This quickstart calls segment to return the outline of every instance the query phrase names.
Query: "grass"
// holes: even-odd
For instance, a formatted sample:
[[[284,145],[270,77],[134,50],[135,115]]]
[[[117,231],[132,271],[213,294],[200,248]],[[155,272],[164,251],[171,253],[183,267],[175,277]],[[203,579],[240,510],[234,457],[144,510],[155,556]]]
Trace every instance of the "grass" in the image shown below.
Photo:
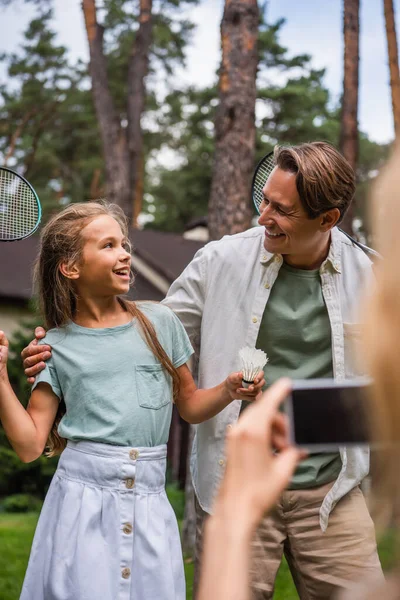
[[[3,600],[18,600],[26,567],[28,561],[30,548],[38,517],[38,513],[14,514],[0,514],[0,598]]]
[[[38,516],[38,513],[12,514],[1,513],[0,518],[0,600],[18,600],[27,563],[31,544]],[[298,596],[294,587],[287,563],[283,561],[280,568],[276,582],[274,600],[298,600]],[[389,532],[379,544],[379,552],[382,564],[385,570],[389,569],[394,565],[396,540],[393,532]],[[183,516],[183,494],[174,488],[169,486],[168,491],[171,503],[175,510],[180,523]],[[185,557],[185,569],[187,585],[187,600],[191,600],[192,596],[193,574],[194,566],[190,557]]]

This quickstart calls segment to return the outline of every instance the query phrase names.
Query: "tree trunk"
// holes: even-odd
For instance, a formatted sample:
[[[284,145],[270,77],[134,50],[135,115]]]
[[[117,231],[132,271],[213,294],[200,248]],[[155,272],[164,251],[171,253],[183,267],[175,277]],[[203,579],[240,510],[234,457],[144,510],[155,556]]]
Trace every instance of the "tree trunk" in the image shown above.
[[[137,229],[138,225],[138,218],[142,210],[143,203],[144,181],[145,174],[144,155],[142,150],[137,167],[138,168],[134,170],[132,165],[132,172],[136,172],[136,181],[134,185],[134,194],[133,211],[132,226]]]
[[[108,200],[119,204],[127,214],[132,213],[132,207],[130,187],[129,164],[129,156],[127,140],[125,132],[122,128],[114,106],[108,83],[106,61],[103,50],[103,27],[97,23],[96,8],[95,0],[83,0],[82,4],[89,47],[90,57],[89,71],[91,77],[93,98],[101,135],[105,162],[107,193]]]
[[[132,206],[128,216],[132,226],[137,227],[137,217],[142,207],[143,189],[143,136],[141,126],[141,117],[144,110],[146,93],[145,84],[145,78],[148,72],[150,46],[152,42],[152,0],[140,0],[140,7],[139,26],[131,52],[128,80],[128,142],[130,158],[130,188],[132,192]]]
[[[340,150],[356,172],[358,157],[358,98],[359,76],[359,0],[344,0],[344,75],[340,140]],[[350,206],[341,225],[344,230],[351,234],[353,233],[353,229],[352,224],[354,211],[352,206]]]
[[[256,79],[258,60],[257,40],[258,36],[259,14],[257,0],[225,0],[225,5],[221,28],[222,59],[219,78],[219,105],[215,120],[216,147],[209,205],[209,230],[211,239],[219,239],[222,235],[240,232],[250,227],[253,212],[250,199],[251,180],[254,167],[255,145],[255,117]]]
[[[384,0],[384,7],[386,30],[388,50],[390,77],[390,81],[394,122],[396,140],[398,141],[400,134],[400,80],[398,56],[398,49],[395,25],[395,20],[393,0]]]
[[[21,120],[18,126],[15,130],[11,138],[10,142],[10,146],[7,152],[4,157],[3,162],[3,166],[7,166],[8,160],[13,157],[15,150],[16,144],[19,138],[20,138],[25,127],[31,118],[37,113],[37,109],[33,108],[26,113]]]

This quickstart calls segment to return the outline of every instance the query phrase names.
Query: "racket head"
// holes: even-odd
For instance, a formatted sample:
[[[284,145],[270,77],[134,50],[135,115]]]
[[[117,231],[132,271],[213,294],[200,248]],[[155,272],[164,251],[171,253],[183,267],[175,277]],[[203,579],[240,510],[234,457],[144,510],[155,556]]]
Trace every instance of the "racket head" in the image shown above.
[[[270,152],[261,159],[258,163],[253,176],[251,187],[251,191],[253,203],[259,215],[260,213],[260,206],[263,199],[262,191],[272,171],[276,165],[274,159],[274,153]]]
[[[31,185],[25,178],[14,171],[5,167],[0,167],[0,241],[16,241],[24,239],[33,234],[38,228],[41,218],[42,213],[39,199],[34,189]]]

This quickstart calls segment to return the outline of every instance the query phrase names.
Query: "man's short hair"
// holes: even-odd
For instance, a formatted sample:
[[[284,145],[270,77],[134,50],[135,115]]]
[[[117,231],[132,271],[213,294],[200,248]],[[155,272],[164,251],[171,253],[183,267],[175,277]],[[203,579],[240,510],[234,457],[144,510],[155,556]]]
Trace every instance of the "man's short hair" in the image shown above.
[[[310,218],[314,218],[333,208],[338,208],[340,212],[340,218],[338,222],[342,220],[355,194],[355,173],[348,161],[342,156],[334,146],[326,142],[312,142],[293,146],[276,146],[274,150],[274,157],[276,165],[281,169],[296,174],[296,186],[301,202]]]

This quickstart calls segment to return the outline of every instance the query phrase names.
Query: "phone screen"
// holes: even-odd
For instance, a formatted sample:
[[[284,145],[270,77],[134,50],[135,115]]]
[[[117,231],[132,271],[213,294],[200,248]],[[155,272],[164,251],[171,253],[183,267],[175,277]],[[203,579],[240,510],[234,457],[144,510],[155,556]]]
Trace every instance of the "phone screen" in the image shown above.
[[[290,412],[293,440],[299,446],[335,446],[351,444],[366,444],[369,440],[368,415],[367,384],[359,385],[341,382],[341,384],[334,382],[307,387],[305,382],[297,387],[295,382],[292,390]]]

